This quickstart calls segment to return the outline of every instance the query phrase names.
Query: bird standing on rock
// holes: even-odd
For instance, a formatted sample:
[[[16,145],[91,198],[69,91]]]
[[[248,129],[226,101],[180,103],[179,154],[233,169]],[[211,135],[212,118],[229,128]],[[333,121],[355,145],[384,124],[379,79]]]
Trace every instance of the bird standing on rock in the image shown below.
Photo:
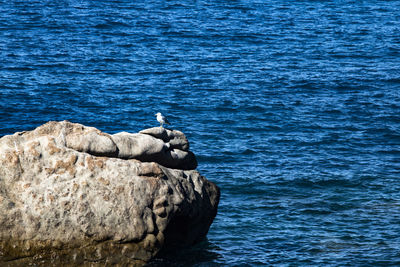
[[[160,124],[160,128],[161,126],[163,129],[163,124],[171,125],[170,124],[168,120],[167,120],[165,116],[164,116],[159,112],[154,115],[157,116],[157,120]]]

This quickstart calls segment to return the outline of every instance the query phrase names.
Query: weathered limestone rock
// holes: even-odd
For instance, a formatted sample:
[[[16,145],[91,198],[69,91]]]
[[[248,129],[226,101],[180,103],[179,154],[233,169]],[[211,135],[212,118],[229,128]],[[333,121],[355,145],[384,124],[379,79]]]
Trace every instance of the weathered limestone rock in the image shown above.
[[[189,143],[186,137],[182,132],[175,130],[171,130],[161,127],[154,127],[152,128],[146,129],[139,132],[139,133],[144,134],[150,135],[156,138],[161,139],[165,142],[168,142],[171,146],[171,148],[176,148],[181,150],[188,151],[189,149]]]
[[[118,157],[126,159],[137,159],[146,162],[151,162],[153,161],[167,167],[189,170],[197,168],[197,161],[194,154],[191,152],[178,149],[176,139],[172,139],[174,146],[170,143],[166,143],[162,140],[147,134],[131,134],[126,132],[122,132],[112,136],[113,140],[119,149]],[[188,148],[188,145],[184,146]]]
[[[136,134],[122,133],[110,135],[93,128],[65,121],[47,123],[32,131],[1,137],[0,142],[0,266],[8,266],[35,264],[40,265],[94,265],[115,264],[123,266],[130,265],[142,265],[157,254],[161,249],[178,245],[191,245],[205,237],[216,214],[219,198],[219,188],[204,178],[194,169],[197,164],[194,154],[188,151],[189,145],[183,134],[166,132],[167,139],[161,135],[142,133]],[[186,140],[186,146],[182,140]]]

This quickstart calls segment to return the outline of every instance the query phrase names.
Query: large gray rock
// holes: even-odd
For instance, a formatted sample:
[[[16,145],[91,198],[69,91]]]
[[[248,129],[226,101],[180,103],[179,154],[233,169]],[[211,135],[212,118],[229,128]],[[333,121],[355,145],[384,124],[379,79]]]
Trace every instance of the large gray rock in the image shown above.
[[[18,133],[0,138],[0,266],[7,266],[35,264],[40,265],[78,265],[115,264],[123,266],[130,265],[142,265],[153,257],[163,248],[169,248],[175,245],[191,245],[204,238],[216,214],[219,198],[219,188],[204,178],[195,170],[182,170],[187,168],[180,168],[188,148],[180,147],[171,148],[169,141],[174,139],[163,139],[147,134],[137,134],[121,133],[112,136],[93,128],[64,121],[65,122],[50,122],[32,131]],[[182,162],[173,168],[165,167],[174,160],[174,152]],[[170,157],[168,162],[163,162],[163,156]]]

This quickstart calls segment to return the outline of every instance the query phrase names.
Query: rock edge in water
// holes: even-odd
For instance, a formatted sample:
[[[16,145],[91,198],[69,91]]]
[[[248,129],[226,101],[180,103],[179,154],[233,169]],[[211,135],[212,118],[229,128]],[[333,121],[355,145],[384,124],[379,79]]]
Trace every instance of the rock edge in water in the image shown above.
[[[197,163],[195,156],[189,149],[189,144],[183,133],[158,127],[144,130],[139,133],[121,133],[110,135],[95,128],[65,121],[47,123],[32,131],[22,132],[2,137],[0,141],[0,265],[25,265],[29,264],[44,265],[54,264],[75,265],[113,264],[120,265],[143,265],[163,249],[194,244],[204,239],[216,214],[220,193],[219,188],[196,171]]]

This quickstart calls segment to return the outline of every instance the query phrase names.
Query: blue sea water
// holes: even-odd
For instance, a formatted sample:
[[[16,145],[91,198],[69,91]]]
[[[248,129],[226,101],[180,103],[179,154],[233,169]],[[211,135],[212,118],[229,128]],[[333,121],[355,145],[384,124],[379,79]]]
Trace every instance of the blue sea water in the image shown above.
[[[198,170],[222,189],[218,214],[209,232],[207,240],[196,246],[156,259],[149,266],[261,266],[265,265],[324,266],[361,266],[400,265],[400,1],[367,0],[363,1],[273,0],[218,0],[124,1],[51,0],[0,1],[0,136],[34,128],[50,120],[68,120],[96,127],[106,132],[136,131],[158,125],[153,114],[160,111],[172,122],[172,128],[184,131],[199,162]]]

